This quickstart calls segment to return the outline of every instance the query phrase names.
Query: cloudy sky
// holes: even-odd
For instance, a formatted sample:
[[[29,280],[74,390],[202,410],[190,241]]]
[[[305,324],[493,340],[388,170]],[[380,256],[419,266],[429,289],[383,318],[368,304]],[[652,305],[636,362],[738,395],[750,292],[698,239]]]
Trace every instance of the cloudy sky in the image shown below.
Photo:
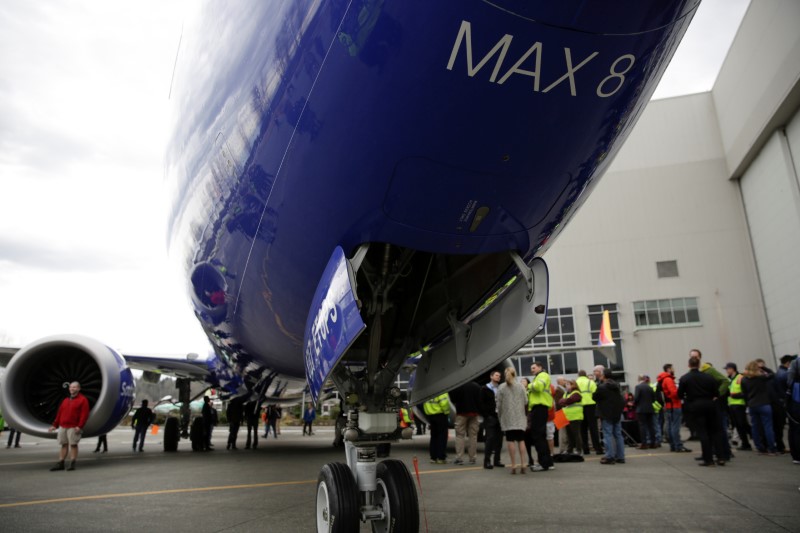
[[[191,351],[205,352],[205,340],[186,300],[183,282],[167,260],[165,246],[165,198],[162,192],[164,148],[167,136],[169,85],[186,2],[175,0],[141,0],[133,2],[5,0],[0,6],[0,345],[18,346],[49,334],[78,333],[91,336],[125,352],[182,354]],[[656,99],[710,90],[750,0],[705,0],[655,95]]]

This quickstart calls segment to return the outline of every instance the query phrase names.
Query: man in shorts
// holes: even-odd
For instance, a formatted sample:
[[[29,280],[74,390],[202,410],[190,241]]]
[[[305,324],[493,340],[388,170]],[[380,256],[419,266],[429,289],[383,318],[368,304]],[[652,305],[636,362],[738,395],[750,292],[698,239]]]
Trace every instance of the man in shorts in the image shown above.
[[[49,470],[54,471],[65,470],[65,462],[68,452],[70,461],[66,470],[70,471],[74,470],[78,452],[78,444],[82,435],[83,428],[87,421],[90,409],[88,401],[84,395],[80,394],[80,385],[77,381],[69,384],[69,397],[64,399],[60,405],[57,414],[50,431],[58,431],[58,442],[61,446],[59,462]]]

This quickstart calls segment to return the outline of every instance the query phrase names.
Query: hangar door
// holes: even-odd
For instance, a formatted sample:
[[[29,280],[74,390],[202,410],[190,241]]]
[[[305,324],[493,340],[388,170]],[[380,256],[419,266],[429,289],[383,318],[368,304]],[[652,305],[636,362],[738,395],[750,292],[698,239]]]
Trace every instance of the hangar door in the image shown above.
[[[800,183],[798,179],[798,165],[800,161],[800,120],[797,113],[785,131],[776,131],[740,180],[740,184],[764,300],[774,353],[778,358],[784,354],[796,354],[800,346],[800,266]]]

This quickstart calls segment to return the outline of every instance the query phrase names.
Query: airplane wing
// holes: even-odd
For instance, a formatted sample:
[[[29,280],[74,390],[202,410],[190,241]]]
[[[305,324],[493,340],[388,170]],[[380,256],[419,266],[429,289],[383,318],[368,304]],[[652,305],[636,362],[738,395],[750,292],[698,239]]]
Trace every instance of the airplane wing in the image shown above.
[[[206,360],[202,359],[196,353],[190,353],[184,356],[174,355],[167,355],[121,354],[131,368],[153,373],[196,380],[204,380],[209,374]],[[15,347],[0,347],[0,367],[7,367],[13,356],[22,349]]]
[[[6,367],[13,356],[19,349],[18,348],[4,347],[0,347],[0,367]]]
[[[184,356],[170,356],[154,355],[132,354],[123,354],[124,359],[131,368],[159,375],[163,375],[180,378],[186,378],[198,381],[202,381],[209,377],[210,373],[207,360],[199,357],[197,353],[189,353]]]

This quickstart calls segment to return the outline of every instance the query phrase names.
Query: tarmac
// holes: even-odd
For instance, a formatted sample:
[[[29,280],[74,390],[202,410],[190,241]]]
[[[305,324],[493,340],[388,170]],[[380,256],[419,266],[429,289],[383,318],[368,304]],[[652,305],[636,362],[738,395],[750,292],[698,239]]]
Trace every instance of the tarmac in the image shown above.
[[[244,450],[244,431],[239,432],[238,451],[226,451],[227,427],[218,427],[214,433],[215,452],[192,452],[187,441],[182,441],[177,453],[163,453],[161,435],[148,434],[144,453],[131,452],[132,430],[120,427],[108,435],[109,453],[93,453],[96,438],[82,440],[76,471],[49,472],[59,453],[56,441],[22,435],[21,448],[5,449],[7,431],[0,438],[0,531],[19,532],[59,531],[282,532],[314,532],[316,481],[322,464],[344,460],[343,450],[332,448],[332,428],[317,428],[314,436],[302,436],[300,428],[284,428],[279,438],[259,439],[258,450]],[[800,532],[800,466],[794,465],[789,455],[770,457],[742,451],[724,467],[699,468],[694,458],[698,453],[671,454],[667,447],[653,450],[626,449],[626,465],[602,465],[594,454],[581,463],[558,463],[555,470],[511,476],[508,468],[482,469],[481,443],[477,465],[428,464],[428,434],[392,445],[392,458],[404,460],[419,484],[420,504],[420,532],[551,530],[561,533],[575,531],[715,531]],[[449,460],[454,458],[451,430]],[[699,444],[691,442],[686,444],[699,453]],[[506,450],[502,461],[509,463]],[[416,457],[419,476],[414,471]]]

